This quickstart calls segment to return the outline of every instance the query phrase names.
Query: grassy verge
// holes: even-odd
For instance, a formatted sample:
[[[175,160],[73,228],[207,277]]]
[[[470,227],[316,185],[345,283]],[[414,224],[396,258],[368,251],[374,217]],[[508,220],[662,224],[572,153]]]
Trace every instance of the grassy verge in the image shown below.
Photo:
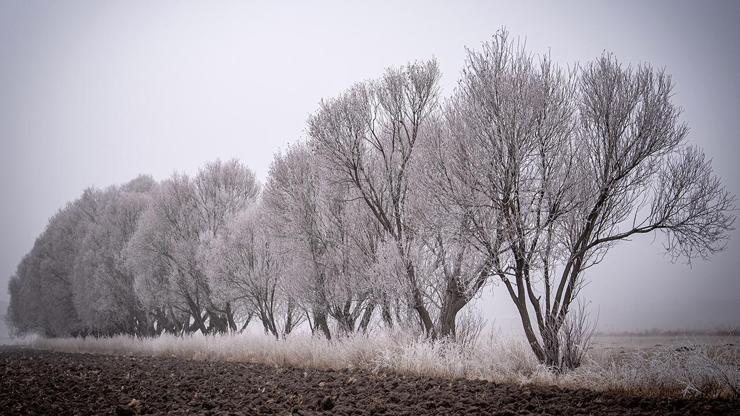
[[[684,344],[623,351],[597,349],[590,351],[585,364],[576,370],[558,375],[538,363],[526,344],[521,341],[491,336],[468,347],[448,342],[432,342],[400,332],[377,331],[368,335],[355,335],[332,341],[304,334],[295,334],[284,340],[277,340],[270,336],[258,334],[208,336],[192,335],[181,337],[166,335],[155,338],[139,338],[124,336],[105,338],[28,339],[20,342],[33,348],[58,351],[153,356],[171,356],[200,360],[215,360],[259,363],[274,366],[287,366],[326,369],[350,368],[436,377],[482,379],[500,383],[557,385],[566,388],[579,388],[655,397],[692,397],[737,398],[740,385],[740,348],[732,344],[720,345]]]

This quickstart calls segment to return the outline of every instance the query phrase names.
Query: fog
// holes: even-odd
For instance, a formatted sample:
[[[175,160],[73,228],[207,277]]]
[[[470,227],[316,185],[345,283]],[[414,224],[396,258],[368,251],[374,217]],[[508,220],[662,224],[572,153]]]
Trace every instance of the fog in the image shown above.
[[[7,301],[7,280],[53,214],[89,186],[101,187],[122,183],[144,172],[161,180],[175,171],[193,173],[208,160],[238,158],[251,167],[264,182],[273,153],[305,136],[305,120],[322,98],[335,95],[355,82],[380,75],[385,67],[436,56],[443,73],[443,95],[454,88],[468,47],[475,48],[501,27],[526,40],[529,51],[550,53],[557,62],[574,65],[597,57],[606,49],[628,63],[648,62],[671,72],[676,86],[675,102],[684,108],[683,120],[691,127],[689,141],[702,147],[728,188],[740,195],[740,139],[740,47],[740,4],[733,2],[615,2],[512,4],[489,2],[425,2],[350,4],[342,2],[261,4],[242,2],[32,2],[0,1],[0,196],[0,305]],[[662,252],[661,239],[649,235],[618,246],[603,263],[587,272],[590,283],[582,294],[598,317],[600,330],[622,330],[737,327],[740,322],[740,234],[735,230],[725,251],[706,262],[673,263]],[[503,328],[516,328],[518,317],[503,287],[488,288],[478,304],[488,320]]]

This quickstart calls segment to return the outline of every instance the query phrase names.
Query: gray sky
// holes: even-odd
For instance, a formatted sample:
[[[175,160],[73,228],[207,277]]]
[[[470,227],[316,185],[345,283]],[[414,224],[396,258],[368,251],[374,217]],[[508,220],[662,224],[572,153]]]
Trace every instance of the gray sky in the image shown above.
[[[691,127],[690,141],[702,146],[730,190],[740,195],[740,47],[740,2],[506,2],[319,3],[257,2],[123,1],[57,2],[0,0],[0,279],[0,304],[6,297],[7,279],[55,211],[81,194],[83,188],[122,183],[144,172],[160,180],[176,170],[193,173],[208,160],[240,158],[264,180],[274,152],[303,136],[306,117],[317,108],[320,98],[333,96],[356,81],[378,76],[385,67],[436,56],[443,72],[444,94],[452,91],[462,66],[466,46],[475,48],[504,25],[515,36],[524,36],[532,53],[550,50],[553,58],[563,64],[588,61],[608,49],[624,62],[647,62],[668,68],[677,86],[674,100],[685,109],[683,118]],[[602,264],[588,273],[592,282],[583,293],[600,315],[600,329],[693,328],[740,326],[740,233],[735,231],[725,253],[691,267],[672,263],[661,252],[660,241],[647,237],[618,246]],[[506,292],[499,287],[487,292],[480,303],[488,319],[503,328],[518,326]]]

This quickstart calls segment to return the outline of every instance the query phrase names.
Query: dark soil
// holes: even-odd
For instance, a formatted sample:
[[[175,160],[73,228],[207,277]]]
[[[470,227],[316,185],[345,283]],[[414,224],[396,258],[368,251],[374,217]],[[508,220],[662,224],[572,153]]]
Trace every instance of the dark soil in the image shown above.
[[[571,415],[740,414],[740,401],[655,399],[622,396],[582,390],[566,390],[555,387],[500,385],[482,381],[430,379],[350,370],[330,371],[290,368],[277,368],[254,364],[184,360],[177,358],[153,358],[48,352],[6,347],[0,349],[0,414],[24,415],[151,414],[211,414],[216,415],[299,414],[418,415],[422,414]]]

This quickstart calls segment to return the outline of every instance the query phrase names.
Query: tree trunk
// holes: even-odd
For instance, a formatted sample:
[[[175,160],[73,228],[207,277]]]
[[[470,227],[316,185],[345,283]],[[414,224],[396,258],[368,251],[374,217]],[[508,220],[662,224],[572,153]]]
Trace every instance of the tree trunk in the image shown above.
[[[203,335],[207,335],[208,331],[205,324],[204,319],[205,318],[200,316],[201,311],[200,310],[192,299],[188,297],[187,302],[192,316],[194,320],[193,327],[201,331]]]
[[[526,300],[522,297],[519,301],[515,301],[522,323],[526,338],[536,357],[541,363],[546,363],[546,357],[532,326],[528,311],[527,312]]]
[[[353,333],[355,329],[355,324],[357,316],[351,313],[351,302],[347,301],[343,308],[337,307],[333,308],[331,315],[337,322],[340,335],[345,335]]]
[[[314,323],[315,327],[321,330],[327,340],[331,340],[331,335],[330,330],[328,324],[327,316],[326,312],[321,312],[314,310]]]
[[[389,328],[393,328],[393,318],[390,307],[388,303],[387,295],[384,294],[382,298],[381,313],[381,317],[385,325]]]
[[[464,298],[448,290],[446,293],[446,297],[443,301],[438,324],[438,336],[441,338],[449,338],[453,340],[456,338],[456,316],[466,303]]]
[[[311,319],[311,315],[308,310],[304,309],[303,310],[311,332],[312,337],[314,335],[317,328],[315,324]]]
[[[234,319],[234,315],[232,310],[231,305],[228,301],[226,304],[226,317],[229,329],[232,333],[237,331],[237,327],[236,323]]]
[[[244,323],[240,329],[237,331],[240,333],[242,333],[247,327],[251,321],[253,314],[254,313],[250,312],[247,317]]]
[[[294,325],[293,316],[293,311],[289,304],[286,314],[284,327],[282,332],[284,333],[282,335],[284,339],[287,335],[289,335],[292,330]]]
[[[434,325],[430,315],[427,309],[423,304],[423,299],[421,293],[418,288],[414,287],[413,290],[413,297],[414,305],[413,309],[416,311],[419,316],[422,326],[422,328],[425,332],[426,336],[432,338],[437,338],[434,329]]]
[[[560,355],[560,344],[558,336],[559,328],[556,328],[548,324],[542,332],[544,361],[543,363],[550,368],[559,369],[561,368]]]
[[[372,300],[371,302],[367,304],[364,311],[359,326],[359,331],[366,332],[370,322],[376,305]]]
[[[271,334],[276,337],[277,337],[277,335],[273,330],[272,326],[268,317],[266,313],[263,308],[259,308],[260,320],[263,325],[264,333],[267,334]]]
[[[351,318],[343,313],[339,313],[334,316],[337,323],[337,327],[340,336],[351,334],[354,330],[354,325]]]
[[[207,315],[209,318],[209,333],[215,333],[222,334],[227,332],[228,328],[228,324],[226,316],[212,309],[207,310]]]

